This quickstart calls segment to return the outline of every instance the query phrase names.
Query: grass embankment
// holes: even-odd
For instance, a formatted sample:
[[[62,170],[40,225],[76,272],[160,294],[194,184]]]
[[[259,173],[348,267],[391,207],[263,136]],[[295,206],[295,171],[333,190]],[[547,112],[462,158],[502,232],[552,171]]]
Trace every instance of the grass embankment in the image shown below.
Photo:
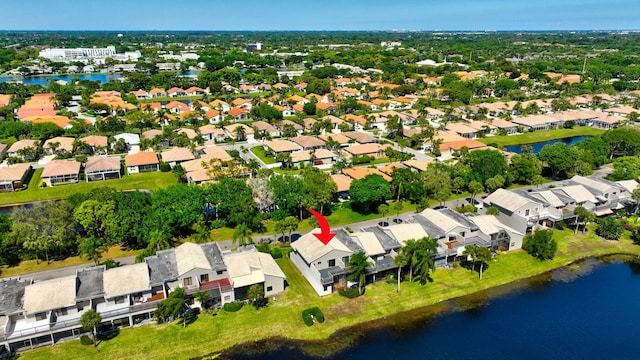
[[[0,205],[20,203],[43,200],[65,198],[75,193],[86,192],[99,187],[111,187],[117,190],[148,189],[153,191],[177,183],[176,176],[170,172],[151,172],[126,175],[119,179],[91,182],[81,181],[77,183],[58,185],[51,187],[40,188],[41,180],[42,168],[35,170],[29,182],[27,189],[14,192],[0,194]]]
[[[499,255],[485,270],[483,280],[479,280],[477,274],[460,267],[449,270],[438,269],[433,274],[433,282],[422,286],[416,283],[402,283],[402,293],[396,293],[395,285],[381,282],[368,286],[366,294],[360,298],[348,300],[336,294],[320,298],[287,258],[279,259],[278,263],[286,275],[289,286],[284,294],[265,309],[257,310],[247,306],[235,314],[222,311],[216,316],[201,315],[197,321],[183,329],[181,321],[167,325],[154,325],[123,329],[116,338],[100,343],[97,351],[90,346],[82,346],[78,340],[37,349],[21,354],[20,359],[103,359],[126,358],[149,359],[184,359],[213,353],[242,342],[256,340],[272,336],[279,336],[305,340],[325,339],[341,328],[424,306],[435,304],[444,300],[465,295],[545,272],[588,256],[621,253],[640,255],[640,247],[632,244],[628,237],[619,241],[606,241],[590,233],[574,235],[571,229],[555,233],[559,243],[558,253],[552,261],[538,261],[521,250]],[[326,319],[325,323],[308,327],[303,324],[301,317],[302,310],[313,306],[321,307]]]
[[[496,144],[499,146],[505,146],[527,144],[572,137],[581,136],[597,136],[605,132],[605,130],[597,129],[586,126],[581,126],[570,129],[543,130],[514,135],[504,136],[493,136],[476,140],[486,144]]]

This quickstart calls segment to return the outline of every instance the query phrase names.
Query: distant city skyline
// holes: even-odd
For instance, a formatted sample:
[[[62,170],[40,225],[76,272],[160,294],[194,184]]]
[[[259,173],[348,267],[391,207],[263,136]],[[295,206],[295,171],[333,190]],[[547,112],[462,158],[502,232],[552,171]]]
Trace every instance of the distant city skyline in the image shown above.
[[[146,30],[253,30],[262,31],[285,30],[406,30],[444,31],[503,30],[639,30],[640,0],[541,0],[537,1],[473,0],[436,1],[430,0],[368,0],[306,2],[286,0],[267,1],[263,0],[246,0],[240,3],[234,1],[198,0],[177,1],[163,0],[112,0],[108,2],[91,0],[31,0],[27,1],[4,1],[0,24],[1,30],[100,30],[123,31]]]

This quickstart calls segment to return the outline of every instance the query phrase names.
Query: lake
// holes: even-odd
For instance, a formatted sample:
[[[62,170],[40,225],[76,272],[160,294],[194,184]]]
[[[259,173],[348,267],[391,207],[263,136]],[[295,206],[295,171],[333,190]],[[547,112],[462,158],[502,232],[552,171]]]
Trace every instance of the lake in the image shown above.
[[[122,78],[123,74],[111,74],[98,73],[94,74],[82,74],[60,75],[33,76],[25,77],[0,77],[0,82],[18,81],[26,85],[38,85],[47,86],[50,81],[62,80],[68,83],[73,79],[77,78],[82,80],[99,81],[104,84],[110,80],[114,80]]]
[[[267,340],[236,348],[222,355],[220,359],[317,359],[310,354],[325,354],[324,358],[357,360],[386,359],[623,359],[638,358],[640,313],[637,300],[640,293],[640,264],[622,261],[618,260],[603,261],[592,259],[536,277],[422,309],[349,329],[335,335],[325,342],[294,342],[282,340]],[[336,348],[344,338],[346,350],[327,356],[328,349]]]
[[[589,136],[577,136],[573,137],[551,140],[542,142],[527,144],[533,148],[533,153],[536,154],[541,151],[542,148],[546,145],[551,145],[559,142],[563,142],[570,146],[587,138]],[[510,146],[506,146],[505,150],[509,152],[520,154],[522,153],[522,145],[512,145]]]

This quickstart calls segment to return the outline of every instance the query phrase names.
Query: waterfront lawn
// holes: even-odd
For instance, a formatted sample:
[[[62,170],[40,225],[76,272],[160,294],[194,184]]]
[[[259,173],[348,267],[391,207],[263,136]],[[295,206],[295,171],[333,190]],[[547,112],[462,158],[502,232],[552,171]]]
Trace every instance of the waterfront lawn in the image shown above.
[[[270,302],[268,308],[257,310],[248,305],[237,313],[226,313],[221,310],[217,316],[200,315],[197,321],[183,329],[180,321],[167,325],[153,325],[122,329],[117,337],[100,343],[97,352],[89,346],[82,346],[78,340],[32,350],[21,354],[20,359],[84,359],[90,357],[96,359],[131,358],[158,359],[188,358],[210,354],[243,342],[256,340],[271,336],[279,336],[306,340],[327,338],[336,331],[347,326],[434,304],[439,304],[418,313],[444,311],[452,306],[444,300],[465,295],[474,294],[470,299],[487,297],[487,293],[476,293],[482,290],[539,274],[568,264],[586,256],[620,253],[640,254],[640,247],[632,244],[628,239],[617,241],[605,241],[591,232],[574,234],[571,229],[554,233],[560,246],[556,257],[549,261],[539,261],[521,250],[499,255],[485,270],[483,280],[479,280],[477,273],[457,266],[450,270],[437,269],[432,275],[434,281],[421,286],[417,283],[402,282],[400,294],[396,292],[395,284],[389,284],[384,281],[368,285],[364,296],[354,299],[347,299],[335,294],[319,297],[287,257],[277,261],[290,283],[285,294]],[[318,306],[325,313],[326,322],[308,327],[302,323],[301,311],[312,306]],[[470,298],[460,298],[455,301],[464,308]],[[320,343],[317,350],[326,353],[328,345]],[[381,320],[375,324],[385,324],[387,320]]]
[[[0,205],[29,202],[34,201],[53,199],[65,198],[75,193],[86,192],[99,187],[110,187],[120,190],[145,189],[153,191],[177,183],[176,176],[171,172],[151,172],[126,175],[119,179],[90,182],[82,181],[78,183],[67,184],[50,187],[41,188],[41,176],[43,169],[41,168],[35,170],[28,185],[27,189],[19,191],[0,194]]]
[[[494,136],[478,139],[477,140],[485,144],[496,144],[499,146],[505,146],[527,144],[572,137],[581,136],[598,136],[605,132],[605,130],[597,129],[586,126],[580,126],[569,129],[544,130],[540,131],[528,132],[522,134],[502,136]]]
[[[268,165],[271,164],[275,164],[276,162],[275,158],[272,156],[268,156],[265,150],[262,146],[255,146],[250,149],[251,152],[260,159],[263,163]]]

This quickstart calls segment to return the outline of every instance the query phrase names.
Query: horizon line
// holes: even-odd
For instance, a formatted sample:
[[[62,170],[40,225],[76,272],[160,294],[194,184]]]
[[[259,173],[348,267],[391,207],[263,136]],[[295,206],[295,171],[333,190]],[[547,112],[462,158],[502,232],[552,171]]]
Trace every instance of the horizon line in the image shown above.
[[[215,30],[197,29],[131,29],[127,30],[107,29],[57,29],[53,30],[39,29],[0,29],[3,32],[196,32],[290,32],[388,32],[397,33],[420,32],[483,32],[491,33],[500,32],[640,32],[640,28],[635,29],[500,29],[468,29],[446,30],[436,29],[432,30],[418,29],[387,29],[381,30],[367,29],[290,29],[286,30],[282,29],[263,30],[253,29],[243,29],[225,30],[219,29]]]

